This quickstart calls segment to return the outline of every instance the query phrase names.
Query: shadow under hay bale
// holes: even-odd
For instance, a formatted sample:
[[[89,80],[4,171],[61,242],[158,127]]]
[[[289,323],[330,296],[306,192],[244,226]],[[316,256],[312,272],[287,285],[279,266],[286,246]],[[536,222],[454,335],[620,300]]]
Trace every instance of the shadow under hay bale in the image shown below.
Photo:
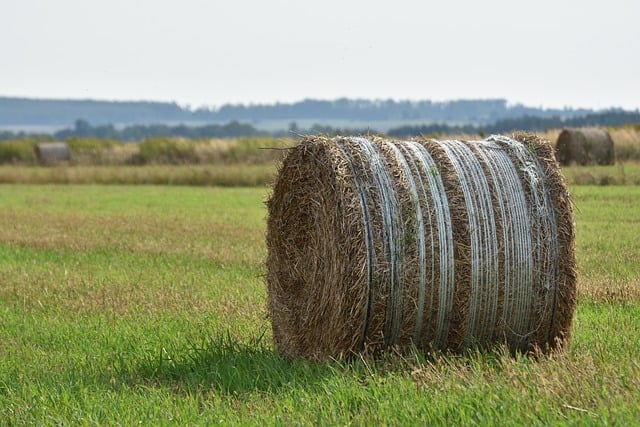
[[[579,129],[564,129],[559,135],[556,144],[556,157],[561,166],[578,165],[613,165],[615,161],[614,146],[613,141],[608,132],[602,129],[594,128],[583,128]]]
[[[268,204],[267,250],[267,277],[268,299],[276,350],[288,356],[315,359],[348,356],[362,350],[374,351],[413,344],[422,350],[445,349],[457,351],[474,346],[485,347],[505,343],[513,350],[560,348],[569,338],[575,305],[576,269],[572,205],[550,144],[534,136],[519,133],[512,138],[494,136],[482,141],[391,141],[379,138],[349,137],[308,137],[289,152],[282,165]]]
[[[50,142],[48,143],[42,143],[36,144],[35,149],[34,147],[36,158],[40,164],[50,165],[71,160],[71,154],[67,142]]]

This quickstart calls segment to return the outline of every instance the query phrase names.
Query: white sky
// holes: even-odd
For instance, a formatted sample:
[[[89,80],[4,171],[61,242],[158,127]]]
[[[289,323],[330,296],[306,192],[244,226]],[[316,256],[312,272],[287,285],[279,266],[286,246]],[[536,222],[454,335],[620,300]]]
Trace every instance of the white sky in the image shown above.
[[[340,97],[449,100],[464,98],[502,98],[529,106],[639,109],[640,105],[640,0],[579,1],[547,0],[528,1],[508,0],[395,0],[386,2],[335,0],[312,1],[296,0],[100,0],[0,0],[0,95],[51,98],[172,101],[189,106],[219,106],[226,103],[268,103],[297,101],[307,98],[332,99]]]

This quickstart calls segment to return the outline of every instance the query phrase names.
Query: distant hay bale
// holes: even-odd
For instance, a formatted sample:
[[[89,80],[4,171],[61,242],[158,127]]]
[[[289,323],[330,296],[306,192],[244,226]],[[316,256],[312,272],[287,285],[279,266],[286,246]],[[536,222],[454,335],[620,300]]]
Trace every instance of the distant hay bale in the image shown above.
[[[40,143],[35,146],[35,154],[39,163],[44,164],[53,164],[65,161],[71,161],[71,154],[68,146],[66,142],[50,142],[48,143]]]
[[[475,346],[484,347],[505,343],[513,350],[561,348],[569,338],[575,305],[576,269],[572,205],[550,144],[534,136],[519,133],[512,138],[494,136],[482,141],[391,141],[379,138],[349,137],[307,137],[285,157],[268,203],[267,254],[268,301],[276,349],[287,356],[322,359],[413,344],[422,350],[445,349],[456,351]]]
[[[579,129],[565,129],[559,134],[556,145],[556,157],[561,166],[576,165],[610,165],[614,164],[615,158],[613,141],[608,132],[602,129],[596,128],[583,128]]]

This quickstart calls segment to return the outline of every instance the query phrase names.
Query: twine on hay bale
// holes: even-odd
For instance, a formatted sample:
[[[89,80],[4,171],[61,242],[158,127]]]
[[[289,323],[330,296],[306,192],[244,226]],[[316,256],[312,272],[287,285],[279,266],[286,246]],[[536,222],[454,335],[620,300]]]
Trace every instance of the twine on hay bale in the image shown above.
[[[556,157],[561,166],[576,165],[613,165],[615,161],[614,144],[612,139],[607,131],[599,128],[583,128],[579,129],[564,129],[559,135],[556,144]]]
[[[362,350],[375,351],[394,346],[404,348],[412,343],[422,350],[445,349],[456,351],[473,346],[488,346],[505,342],[512,350],[561,348],[569,338],[575,305],[576,277],[573,212],[566,186],[549,143],[529,134],[517,134],[512,138],[493,136],[481,141],[391,141],[380,138],[350,137],[307,137],[286,155],[268,203],[267,274],[268,300],[276,349],[287,356],[317,359],[346,356]]]

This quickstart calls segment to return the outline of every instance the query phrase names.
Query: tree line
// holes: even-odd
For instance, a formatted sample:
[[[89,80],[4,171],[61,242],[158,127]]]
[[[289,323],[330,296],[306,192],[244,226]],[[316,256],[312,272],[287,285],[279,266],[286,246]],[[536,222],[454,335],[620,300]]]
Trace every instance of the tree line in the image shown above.
[[[67,126],[80,117],[96,125],[104,125],[111,123],[118,125],[213,122],[222,123],[230,121],[253,122],[265,120],[289,121],[314,119],[323,122],[334,120],[369,121],[400,121],[404,120],[448,122],[482,124],[491,123],[501,119],[520,117],[527,115],[546,117],[556,116],[571,117],[587,114],[594,111],[583,109],[548,109],[509,104],[506,99],[467,99],[437,102],[428,100],[410,101],[356,99],[344,98],[333,100],[306,99],[298,102],[267,104],[228,104],[218,107],[202,107],[193,109],[170,102],[75,100],[55,100],[0,97],[0,125],[32,125]]]
[[[387,133],[390,137],[403,138],[422,135],[447,134],[496,134],[515,131],[542,131],[547,129],[583,127],[619,126],[640,123],[640,111],[631,112],[619,110],[598,113],[593,113],[582,116],[564,118],[559,116],[545,117],[532,116],[528,115],[517,118],[502,119],[488,125],[450,125],[445,123],[416,126],[403,126],[391,129]]]
[[[342,135],[365,134],[381,134],[374,128],[341,128],[317,124],[305,129],[299,128],[293,121],[287,130],[268,132],[257,129],[252,125],[234,120],[224,124],[210,124],[199,126],[157,124],[153,125],[132,125],[119,129],[112,125],[93,125],[83,119],[78,119],[72,128],[64,129],[51,134],[39,133],[13,132],[8,131],[0,132],[0,140],[11,140],[27,138],[34,139],[52,139],[63,140],[74,137],[107,139],[136,142],[155,137],[180,137],[190,139],[251,137],[256,136],[293,137],[309,134]],[[546,129],[569,127],[604,126],[617,126],[640,123],[640,112],[618,111],[609,111],[598,113],[593,113],[582,116],[566,118],[555,116],[549,117],[527,116],[499,120],[489,125],[452,125],[445,123],[438,123],[413,126],[402,126],[390,129],[386,133],[389,137],[402,138],[424,135],[457,134],[485,134],[510,132],[515,130],[530,131],[542,131]]]

